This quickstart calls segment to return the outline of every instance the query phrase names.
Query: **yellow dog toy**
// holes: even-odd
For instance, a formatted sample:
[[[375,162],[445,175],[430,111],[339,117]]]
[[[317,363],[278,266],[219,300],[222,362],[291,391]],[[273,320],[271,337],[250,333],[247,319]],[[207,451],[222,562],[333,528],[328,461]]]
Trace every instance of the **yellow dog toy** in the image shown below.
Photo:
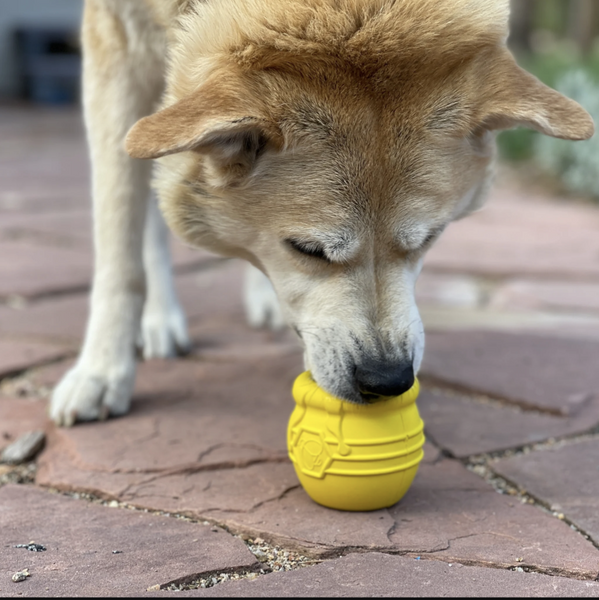
[[[371,405],[358,405],[342,401],[321,389],[312,378],[310,372],[305,372],[296,379],[292,391],[296,406],[290,418],[287,436],[289,454],[303,488],[314,501],[330,508],[352,511],[371,511],[391,506],[403,497],[411,485],[423,456],[422,447],[424,443],[423,424],[415,403],[420,388],[417,379],[412,388],[400,396],[386,399]]]

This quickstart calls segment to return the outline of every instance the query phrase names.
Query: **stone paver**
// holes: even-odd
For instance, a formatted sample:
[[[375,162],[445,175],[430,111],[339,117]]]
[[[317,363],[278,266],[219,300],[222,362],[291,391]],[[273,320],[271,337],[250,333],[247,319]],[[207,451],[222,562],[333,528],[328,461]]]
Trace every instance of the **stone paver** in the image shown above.
[[[58,247],[28,244],[23,240],[18,241],[0,242],[0,255],[3,259],[0,263],[0,298],[17,295],[28,297],[43,294],[52,294],[66,290],[73,291],[84,289],[89,286],[92,260],[88,252],[81,252],[75,249]]]
[[[0,339],[0,378],[18,372],[34,365],[59,359],[69,354],[68,348],[60,345],[21,340],[5,339]]]
[[[503,332],[475,331],[432,332],[427,335],[425,356],[422,371],[424,375],[468,390],[506,399],[520,405],[560,415],[574,415],[585,407],[599,392],[599,371],[596,367],[599,350],[599,342],[587,340],[571,340],[531,334],[515,335]]]
[[[25,239],[35,245],[52,245],[66,247],[73,247],[91,252],[92,243],[91,236],[91,206],[81,201],[82,207],[75,210],[63,211],[57,211],[44,215],[42,219],[37,213],[10,213],[2,216],[0,223],[0,239]]]
[[[44,339],[78,346],[84,334],[89,305],[88,292],[81,292],[77,294],[62,295],[42,299],[34,302],[18,301],[10,305],[0,305],[0,331],[3,335],[20,336],[31,338]]]
[[[81,201],[82,208],[58,211],[43,215],[42,219],[37,212],[27,212],[9,213],[2,215],[0,222],[0,241],[25,241],[35,246],[48,246],[52,247],[76,249],[79,254],[88,254],[91,260],[93,243],[91,225],[91,203]],[[171,250],[172,258],[175,269],[188,269],[192,267],[201,265],[208,260],[215,260],[216,256],[204,250],[196,249],[190,247],[173,237],[171,241]]]
[[[148,587],[195,579],[201,574],[216,571],[254,569],[259,565],[243,542],[219,528],[141,512],[122,510],[87,503],[27,486],[6,486],[0,489],[0,526],[3,542],[0,546],[0,595],[33,597],[46,596],[106,596],[107,589],[113,597],[143,595]],[[21,583],[13,583],[10,575],[27,567],[31,576]],[[47,550],[36,552],[14,546],[31,542],[43,545]]]
[[[552,281],[544,282],[516,279],[500,286],[495,292],[489,305],[495,309],[508,309],[519,308],[537,310],[554,310],[567,311],[574,314],[582,314],[599,313],[599,282],[586,282],[570,281],[566,283],[562,281]]]
[[[45,398],[33,397],[24,397],[16,398],[3,395],[0,395],[0,452],[7,446],[23,434],[30,431],[47,429],[49,425],[47,417],[47,401]]]
[[[255,350],[275,353],[287,350],[292,351],[299,347],[296,337],[287,330],[272,332],[265,330],[253,330],[246,325],[242,300],[243,281],[245,265],[240,261],[217,262],[214,268],[206,268],[211,264],[209,254],[197,253],[201,270],[176,276],[175,282],[179,297],[185,311],[197,354],[203,357],[224,356],[224,347],[228,346],[227,353],[241,356],[249,352],[248,345]],[[79,343],[84,333],[89,307],[88,292],[75,293],[25,302],[17,302],[12,305],[0,305],[0,334],[33,337],[68,344]],[[181,264],[193,264],[195,251],[178,244],[181,251]]]
[[[284,573],[274,573],[251,581],[227,582],[209,589],[180,592],[184,596],[223,597],[466,597],[596,597],[599,593],[599,583],[547,576],[536,573],[515,572],[445,563],[437,561],[393,556],[373,552],[366,554],[355,554],[325,562],[315,567]]]
[[[131,413],[126,418],[109,420],[102,429],[93,424],[84,424],[72,429],[54,429],[50,432],[51,448],[40,460],[39,483],[69,489],[80,487],[116,497],[125,489],[128,501],[134,501],[137,495],[162,495],[164,484],[171,490],[166,497],[177,496],[176,510],[186,510],[191,506],[207,510],[228,505],[242,510],[254,504],[279,495],[297,482],[286,456],[286,423],[293,409],[290,391],[293,380],[301,369],[301,355],[297,353],[268,361],[249,360],[235,364],[186,361],[153,361],[141,365]],[[234,468],[233,474],[246,482],[241,486],[251,497],[236,498],[221,480]],[[263,472],[274,476],[267,486],[258,476]]]
[[[482,210],[450,225],[427,255],[424,266],[427,270],[502,276],[529,275],[540,277],[563,277],[567,280],[585,278],[599,280],[599,211],[593,206],[578,205],[572,211],[572,201],[550,202],[529,192],[503,187],[493,191],[488,202]]]
[[[3,142],[0,148],[0,210],[8,212],[33,212],[40,214],[51,212],[59,208],[81,208],[89,198],[89,161],[80,113],[70,108],[54,110],[43,109],[33,112],[27,109],[3,107],[0,113],[0,137]]]
[[[599,394],[594,397],[572,416],[558,416],[532,411],[524,411],[520,408],[486,400],[438,390],[424,390],[418,401],[419,410],[424,421],[427,435],[438,445],[455,457],[464,458],[475,454],[495,452],[528,445],[548,439],[586,433],[599,424]]]
[[[501,331],[515,333],[522,333],[527,332],[554,336],[569,339],[586,339],[599,341],[599,316],[544,311],[504,310],[492,309],[488,307],[477,308],[453,307],[429,304],[419,307],[426,332],[460,331]]]
[[[502,459],[492,465],[494,471],[525,489],[556,512],[566,514],[567,518],[599,544],[599,479],[598,475],[599,453],[599,438],[595,438],[567,443],[556,447]]]
[[[353,548],[429,555],[440,560],[506,568],[526,565],[542,572],[567,574],[594,579],[599,571],[599,550],[563,522],[511,497],[498,494],[489,485],[455,461],[443,460],[433,465],[423,463],[411,488],[403,499],[390,509],[366,513],[344,513],[315,505],[300,488],[291,490],[276,502],[256,507],[247,512],[211,511],[211,516],[234,530],[259,531],[261,536],[288,546],[309,549],[313,552],[328,553]]]

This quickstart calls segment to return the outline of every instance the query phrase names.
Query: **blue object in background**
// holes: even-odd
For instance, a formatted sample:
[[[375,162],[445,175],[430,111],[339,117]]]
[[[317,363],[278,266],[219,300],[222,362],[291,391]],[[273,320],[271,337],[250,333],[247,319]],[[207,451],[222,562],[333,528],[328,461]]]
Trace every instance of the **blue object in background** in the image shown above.
[[[78,102],[80,94],[81,60],[77,33],[69,29],[38,27],[24,27],[15,30],[15,36],[19,66],[22,97],[37,103],[48,104],[64,104]]]

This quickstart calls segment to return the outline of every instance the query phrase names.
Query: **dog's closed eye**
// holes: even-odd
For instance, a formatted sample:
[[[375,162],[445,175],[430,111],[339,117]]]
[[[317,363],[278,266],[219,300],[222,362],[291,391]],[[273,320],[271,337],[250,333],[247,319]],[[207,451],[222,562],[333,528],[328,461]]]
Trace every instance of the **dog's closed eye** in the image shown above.
[[[429,233],[423,241],[420,246],[421,249],[424,249],[428,247],[437,237],[441,232],[443,230],[437,229]]]
[[[418,252],[422,252],[428,249],[439,236],[443,231],[445,227],[443,226],[434,229],[429,232],[427,236],[423,240],[423,241],[419,243],[417,250]]]
[[[304,255],[330,262],[330,260],[326,255],[324,247],[319,243],[311,241],[302,241],[291,238],[287,238],[284,242],[294,250]]]

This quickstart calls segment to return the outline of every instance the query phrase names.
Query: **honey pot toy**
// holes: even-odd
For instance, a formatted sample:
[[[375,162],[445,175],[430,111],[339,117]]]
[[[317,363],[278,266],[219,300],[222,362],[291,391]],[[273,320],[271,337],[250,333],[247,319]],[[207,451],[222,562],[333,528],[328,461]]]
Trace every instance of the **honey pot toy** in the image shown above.
[[[308,371],[301,374],[295,381],[292,392],[296,405],[288,424],[287,440],[289,454],[302,487],[315,502],[330,508],[351,511],[371,511],[391,506],[400,500],[409,489],[423,456],[423,422],[419,415],[415,402],[419,392],[419,384],[416,379],[412,388],[400,396],[387,398],[373,404],[361,405],[340,400],[320,388]]]

